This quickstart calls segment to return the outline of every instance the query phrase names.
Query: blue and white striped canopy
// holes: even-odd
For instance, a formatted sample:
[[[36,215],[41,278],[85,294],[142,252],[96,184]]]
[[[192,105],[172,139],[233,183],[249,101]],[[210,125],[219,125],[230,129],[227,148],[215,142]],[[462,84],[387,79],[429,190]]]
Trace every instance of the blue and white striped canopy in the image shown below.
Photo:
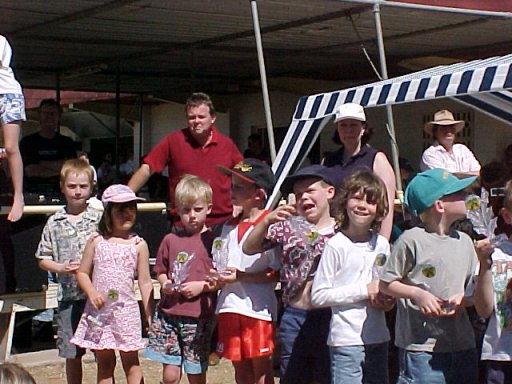
[[[299,168],[323,128],[329,121],[339,105],[349,102],[359,103],[367,108],[413,102],[445,97],[455,97],[458,101],[468,104],[508,123],[512,123],[512,93],[506,90],[512,88],[512,53],[505,56],[435,67],[395,78],[333,92],[301,97],[297,105],[292,121],[272,167],[278,181],[269,201],[269,206],[275,203],[279,195],[279,189],[285,177]]]

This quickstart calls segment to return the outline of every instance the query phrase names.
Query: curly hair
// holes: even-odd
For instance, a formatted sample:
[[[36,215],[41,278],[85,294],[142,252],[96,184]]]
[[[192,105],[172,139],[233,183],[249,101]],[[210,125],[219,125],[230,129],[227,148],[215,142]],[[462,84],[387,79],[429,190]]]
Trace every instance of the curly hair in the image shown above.
[[[389,206],[386,187],[383,181],[373,171],[364,169],[356,171],[344,181],[343,185],[338,192],[334,203],[336,224],[337,232],[347,228],[349,224],[349,219],[346,207],[348,200],[356,194],[360,194],[366,197],[367,202],[371,204],[376,204],[377,208],[375,218],[370,228],[374,231],[380,230],[381,225],[389,210]]]

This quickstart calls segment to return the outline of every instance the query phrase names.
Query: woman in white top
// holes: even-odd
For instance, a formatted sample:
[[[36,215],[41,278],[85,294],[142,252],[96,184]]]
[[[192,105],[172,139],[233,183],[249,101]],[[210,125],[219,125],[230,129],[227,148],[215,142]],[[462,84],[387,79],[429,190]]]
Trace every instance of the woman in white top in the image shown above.
[[[447,110],[442,110],[435,113],[434,120],[425,124],[424,130],[434,138],[433,144],[423,152],[420,165],[421,171],[436,168],[441,168],[459,176],[479,175],[481,166],[470,149],[463,144],[458,143],[454,143],[456,134],[464,128],[465,122],[461,120],[455,120],[452,113]]]

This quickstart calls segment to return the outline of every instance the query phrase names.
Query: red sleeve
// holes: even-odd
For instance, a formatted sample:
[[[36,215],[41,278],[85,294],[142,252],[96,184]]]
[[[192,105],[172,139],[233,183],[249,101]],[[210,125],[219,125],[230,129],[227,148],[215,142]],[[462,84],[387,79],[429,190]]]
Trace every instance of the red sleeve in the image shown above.
[[[154,172],[161,173],[170,161],[171,157],[171,139],[172,133],[171,133],[159,142],[149,153],[144,159],[144,163],[148,165]]]
[[[243,160],[243,156],[242,155],[235,144],[232,141],[233,147],[232,156],[233,162],[233,166]]]

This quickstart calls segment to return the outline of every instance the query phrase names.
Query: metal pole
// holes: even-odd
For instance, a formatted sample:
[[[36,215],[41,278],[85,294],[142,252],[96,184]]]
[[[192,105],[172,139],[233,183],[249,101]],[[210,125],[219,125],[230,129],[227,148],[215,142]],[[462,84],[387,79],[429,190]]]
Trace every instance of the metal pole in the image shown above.
[[[140,93],[140,100],[139,121],[140,119],[139,128],[139,140],[138,153],[137,164],[141,165],[140,164],[140,160],[143,154],[143,141],[144,137],[143,133],[144,123],[143,121],[144,117],[144,95]]]
[[[116,175],[118,179],[120,175],[120,164],[119,160],[120,150],[121,120],[120,113],[121,104],[120,87],[120,61],[118,61],[116,67],[115,87],[116,101],[115,105],[116,109],[116,126],[115,149],[115,153]]]
[[[403,196],[402,185],[400,176],[398,147],[396,141],[392,108],[390,105],[386,105],[386,111],[388,123],[388,133],[390,137],[391,144],[392,158],[395,175],[397,194],[398,198],[403,202]],[[379,55],[381,67],[381,74],[383,79],[388,79],[387,66],[385,53],[380,15],[380,6],[377,2],[373,7],[373,10],[375,21]]]
[[[263,52],[260,29],[257,6],[256,0],[251,0],[251,6],[253,18],[254,30],[256,42],[260,74],[262,89],[264,106],[268,137],[270,154],[272,162],[276,159],[276,152],[273,128],[267,82],[265,65],[264,61]]]
[[[61,95],[61,74],[62,73],[58,72],[56,74],[56,100],[60,107]],[[57,129],[57,133],[58,131],[60,133],[61,130],[60,123],[60,118]]]
[[[453,13],[480,16],[501,18],[508,19],[512,18],[512,13],[510,12],[487,11],[483,10],[477,10],[461,8],[452,8],[440,6],[425,5],[409,3],[402,3],[394,1],[372,0],[336,0],[336,1],[353,3],[374,5],[377,4],[382,4],[386,6],[401,8],[416,9],[426,11],[433,11]]]

